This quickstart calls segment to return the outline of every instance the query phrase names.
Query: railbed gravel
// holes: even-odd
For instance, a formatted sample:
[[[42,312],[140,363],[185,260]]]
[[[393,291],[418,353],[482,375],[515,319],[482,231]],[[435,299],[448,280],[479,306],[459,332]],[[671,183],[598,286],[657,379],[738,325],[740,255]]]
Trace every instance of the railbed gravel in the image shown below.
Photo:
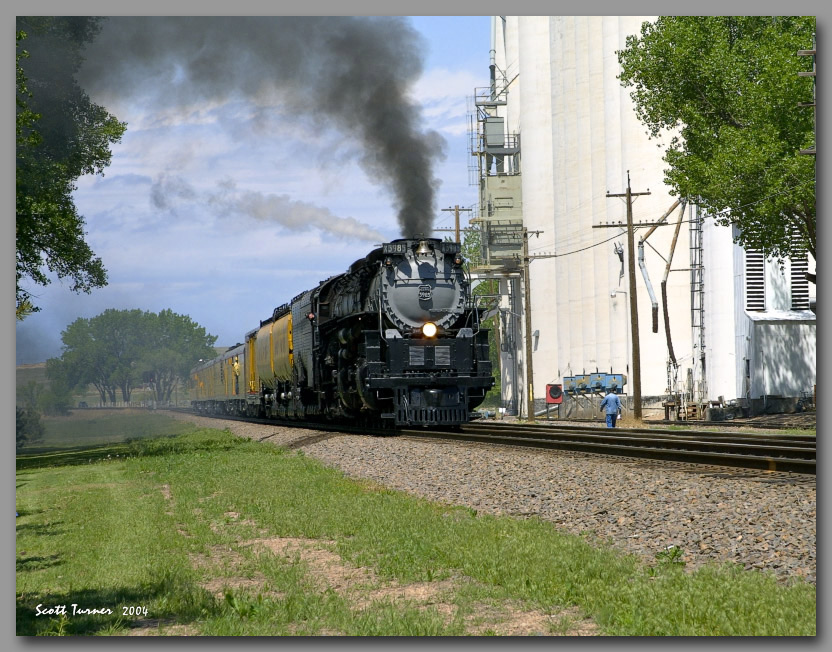
[[[340,434],[272,425],[260,425],[181,414],[177,416],[211,428],[228,429],[237,435],[299,450],[346,474],[442,503],[465,506],[483,513],[537,518],[554,523],[559,529],[609,544],[655,565],[658,554],[672,546],[680,548],[686,569],[695,569],[709,562],[734,562],[746,568],[772,572],[779,580],[802,579],[816,584],[816,477],[786,473],[746,472],[715,468],[697,469],[689,465],[514,447],[493,447],[482,444]]]

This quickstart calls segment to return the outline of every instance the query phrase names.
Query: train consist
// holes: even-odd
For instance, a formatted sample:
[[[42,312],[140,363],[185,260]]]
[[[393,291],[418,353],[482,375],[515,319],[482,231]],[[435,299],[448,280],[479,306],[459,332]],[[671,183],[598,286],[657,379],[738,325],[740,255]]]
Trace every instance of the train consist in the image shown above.
[[[191,371],[192,406],[201,413],[313,419],[342,419],[374,425],[414,426],[455,425],[466,423],[494,383],[489,355],[488,332],[480,327],[480,315],[473,303],[470,284],[465,276],[459,243],[430,239],[399,239],[382,245],[351,265],[346,273],[334,276],[273,310],[273,314],[245,336],[245,341],[212,360],[201,364]]]

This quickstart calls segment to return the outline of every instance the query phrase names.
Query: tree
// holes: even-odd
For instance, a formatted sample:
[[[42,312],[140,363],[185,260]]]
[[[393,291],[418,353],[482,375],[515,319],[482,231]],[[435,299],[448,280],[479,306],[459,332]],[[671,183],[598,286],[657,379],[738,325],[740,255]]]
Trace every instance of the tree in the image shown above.
[[[177,381],[186,379],[192,367],[201,359],[214,356],[213,345],[216,339],[188,317],[164,310],[158,314],[137,310],[120,310],[110,309],[91,319],[80,318],[71,323],[62,334],[64,351],[60,359],[53,359],[47,362],[47,371],[50,381],[55,379],[61,387],[75,387],[93,384],[99,392],[102,403],[115,403],[120,390],[122,401],[129,402],[134,388],[144,379],[152,385],[158,401],[167,402]]]
[[[17,388],[17,402],[19,406],[31,412],[53,416],[69,415],[71,401],[71,388],[63,381],[59,375],[54,375],[54,372],[47,368],[47,375],[51,381],[47,384],[33,381]],[[50,360],[47,364],[48,368],[50,363],[60,362],[56,360]]]
[[[179,315],[169,310],[163,310],[157,315],[150,314],[146,336],[145,352],[139,362],[139,367],[154,390],[155,400],[164,403],[169,402],[177,382],[188,379],[192,368],[199,360],[213,358],[215,354],[213,346],[217,338],[211,335],[207,335],[205,329],[194,322],[187,316]]]
[[[499,279],[492,278],[481,280],[472,291],[473,296],[480,298],[477,305],[485,309],[483,314],[488,315],[482,321],[482,327],[489,330],[489,356],[495,376],[495,384],[487,396],[496,398],[486,399],[485,403],[499,402],[501,396],[500,353],[497,347],[499,323],[499,300],[494,297],[499,294]],[[464,268],[468,275],[482,262],[482,230],[478,229],[465,229],[460,249],[466,261]]]
[[[739,227],[735,240],[744,247],[761,250],[769,257],[785,258],[809,252],[816,260],[816,219],[814,158],[798,153],[815,143],[813,113],[797,105],[812,100],[812,86],[797,73],[808,64],[796,51],[812,47],[815,17],[709,16],[660,17],[655,23],[643,23],[640,35],[627,37],[625,49],[617,52],[622,71],[619,78],[624,86],[634,88],[631,94],[639,119],[648,126],[651,137],[671,136],[664,159],[668,164],[664,178],[676,194],[702,206],[719,224]]]
[[[113,377],[120,360],[122,345],[117,341],[117,335],[109,331],[110,321],[117,321],[110,315],[121,311],[109,310],[92,319],[80,318],[71,323],[61,335],[64,347],[64,351],[58,362],[47,361],[47,373],[59,373],[72,388],[91,384],[97,389],[102,403],[115,403],[117,385]]]
[[[65,366],[58,359],[49,359],[47,363],[47,377],[49,381],[48,387],[44,389],[38,399],[38,408],[43,414],[53,416],[62,416],[69,415],[72,404],[72,391],[74,386],[68,376]]]
[[[84,219],[77,211],[71,195],[76,188],[76,179],[85,174],[102,174],[111,159],[110,144],[119,142],[126,126],[90,100],[73,78],[82,63],[81,48],[98,33],[100,19],[88,17],[40,17],[17,17],[16,98],[16,298],[18,320],[39,309],[32,301],[31,290],[21,287],[27,280],[37,285],[49,285],[48,271],[72,281],[70,290],[90,292],[92,288],[106,286],[107,276],[101,259],[95,255],[84,239]]]
[[[18,452],[28,443],[33,443],[42,439],[45,430],[40,418],[40,414],[34,409],[30,407],[16,407],[16,451]]]
[[[18,31],[16,37],[18,50],[16,54],[16,145],[19,159],[28,149],[34,147],[40,142],[40,137],[34,129],[34,125],[40,116],[29,108],[28,101],[31,96],[26,84],[26,79],[20,62],[22,58],[28,57],[28,52],[20,49],[20,43],[27,35],[23,32]],[[21,295],[18,289],[16,312],[16,320],[22,321],[35,311],[35,307],[25,294]]]

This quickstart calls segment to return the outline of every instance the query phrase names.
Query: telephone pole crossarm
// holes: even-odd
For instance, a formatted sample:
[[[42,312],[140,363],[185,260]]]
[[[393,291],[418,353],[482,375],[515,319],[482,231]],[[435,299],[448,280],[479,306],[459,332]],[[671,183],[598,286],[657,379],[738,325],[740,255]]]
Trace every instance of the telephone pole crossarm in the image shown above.
[[[456,242],[460,242],[460,222],[459,215],[460,211],[467,211],[471,212],[473,210],[470,208],[461,208],[458,204],[453,207],[442,209],[442,212],[454,212],[455,216],[455,226],[454,230],[455,232]]]

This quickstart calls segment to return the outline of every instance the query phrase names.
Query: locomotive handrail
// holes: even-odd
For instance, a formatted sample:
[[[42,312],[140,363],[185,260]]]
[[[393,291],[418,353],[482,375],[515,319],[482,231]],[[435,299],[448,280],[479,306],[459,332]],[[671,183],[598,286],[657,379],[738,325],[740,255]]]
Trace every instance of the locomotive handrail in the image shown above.
[[[379,320],[378,318],[379,333],[382,340],[387,344],[388,341],[384,334],[384,319],[382,301],[383,300],[382,293],[382,283],[378,282],[378,304]]]
[[[462,272],[469,289],[469,302],[471,305],[471,309],[469,314],[473,314],[475,336],[481,331],[478,306],[478,297],[473,292],[473,283],[469,271],[462,267]]]

